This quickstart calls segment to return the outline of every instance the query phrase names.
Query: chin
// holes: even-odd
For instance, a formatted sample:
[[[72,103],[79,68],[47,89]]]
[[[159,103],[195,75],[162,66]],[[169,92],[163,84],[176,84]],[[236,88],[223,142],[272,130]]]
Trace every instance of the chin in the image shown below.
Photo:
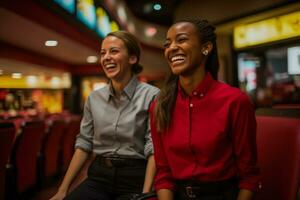
[[[180,75],[183,74],[185,70],[184,70],[180,68],[171,68],[172,73],[176,75]]]

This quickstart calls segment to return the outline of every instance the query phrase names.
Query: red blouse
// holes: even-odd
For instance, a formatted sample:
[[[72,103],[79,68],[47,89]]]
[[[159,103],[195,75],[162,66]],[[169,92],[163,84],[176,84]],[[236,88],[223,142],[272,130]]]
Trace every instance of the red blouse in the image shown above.
[[[155,102],[151,107],[150,111],[151,115],[151,127],[157,171],[154,185],[156,190],[163,189],[174,189],[176,180],[198,180],[202,182],[215,181],[228,179],[235,176],[239,177],[239,187],[255,191],[258,189],[259,179],[259,170],[257,164],[256,137],[256,124],[254,107],[247,96],[238,89],[212,79],[211,75],[208,72],[205,78],[193,92],[191,96],[186,95],[179,84],[177,97],[169,129],[163,133],[158,133],[155,125],[154,110]]]

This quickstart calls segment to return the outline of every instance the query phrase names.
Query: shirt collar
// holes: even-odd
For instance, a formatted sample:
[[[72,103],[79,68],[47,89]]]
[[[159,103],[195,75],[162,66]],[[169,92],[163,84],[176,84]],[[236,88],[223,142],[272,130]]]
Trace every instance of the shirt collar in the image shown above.
[[[207,72],[204,78],[193,91],[192,93],[192,97],[193,96],[203,97],[207,93],[209,89],[213,84],[215,81],[212,77],[210,73],[208,72]],[[184,98],[184,96],[188,96],[184,91],[180,84],[179,79],[178,81],[178,91]]]
[[[136,88],[139,82],[138,81],[136,76],[133,76],[129,82],[128,83],[123,90],[123,92],[121,93],[123,93],[130,99],[132,99],[133,96]],[[108,102],[110,98],[114,98],[114,96],[115,96],[113,91],[112,82],[110,81],[108,86],[107,88],[106,95],[106,99]]]

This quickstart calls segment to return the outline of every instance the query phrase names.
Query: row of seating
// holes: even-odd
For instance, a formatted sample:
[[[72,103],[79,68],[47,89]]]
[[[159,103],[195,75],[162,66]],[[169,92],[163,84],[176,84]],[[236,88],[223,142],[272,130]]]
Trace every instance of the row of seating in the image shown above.
[[[300,200],[300,109],[260,109],[256,111],[257,129],[257,141],[258,159],[261,171],[261,182],[262,186],[255,199],[256,200]]]
[[[0,146],[1,150],[0,165],[1,172],[0,176],[1,182],[1,195],[0,199],[16,199],[21,195],[33,189],[41,188],[44,182],[45,183],[60,172],[62,172],[66,170],[73,154],[75,138],[79,131],[80,125],[80,117],[76,116],[71,116],[66,119],[62,117],[49,120],[36,120],[23,122],[18,132],[16,129],[18,127],[12,122],[0,122]]]
[[[257,127],[257,142],[258,160],[261,171],[261,188],[254,200],[300,200],[300,110],[286,109],[258,109],[256,113]],[[85,166],[80,176],[80,179],[76,181],[74,185],[78,185],[83,180],[86,175],[87,166]],[[150,197],[152,198],[144,198],[153,200],[157,198]]]
[[[258,159],[261,170],[261,177],[262,187],[254,200],[294,200],[299,199],[300,173],[300,110],[266,109],[260,109],[256,112],[257,126],[257,131]],[[12,155],[9,163],[16,166],[22,166],[17,171],[18,179],[18,191],[21,192],[33,184],[35,179],[33,174],[37,171],[34,165],[34,159],[25,156],[25,152],[29,150],[44,155],[44,173],[43,177],[49,177],[56,173],[58,163],[56,155],[62,155],[61,164],[65,171],[73,154],[74,137],[71,132],[78,133],[79,127],[79,119],[69,121],[68,126],[60,121],[54,121],[49,128],[49,132],[42,137],[38,134],[34,133],[33,128],[37,128],[44,129],[43,125],[38,122],[28,123],[22,126],[22,139],[16,139],[12,148],[13,135],[6,132],[14,132],[14,125],[1,123],[1,142],[0,147],[1,159],[0,163],[1,167],[0,175],[2,178],[4,173],[3,169],[7,160],[1,158],[9,158],[5,155]],[[39,138],[42,142],[40,147],[35,145],[33,138]],[[61,148],[55,148],[65,146],[71,146],[71,148],[67,148],[61,153],[57,154]],[[4,191],[3,186],[4,183],[1,177],[1,190]],[[31,167],[24,167],[31,162]],[[55,138],[61,138],[60,143]],[[21,144],[26,145],[26,148],[20,146]],[[26,134],[26,130],[31,133]],[[37,154],[32,153],[32,157]],[[31,174],[31,178],[27,177]]]

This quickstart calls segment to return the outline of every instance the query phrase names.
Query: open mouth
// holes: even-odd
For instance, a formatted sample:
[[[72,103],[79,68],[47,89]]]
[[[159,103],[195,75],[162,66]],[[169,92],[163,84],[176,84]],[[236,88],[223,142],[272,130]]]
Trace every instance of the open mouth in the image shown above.
[[[172,65],[176,65],[181,64],[186,60],[186,57],[183,55],[175,55],[173,56],[169,59]]]
[[[108,71],[114,70],[117,66],[115,63],[106,63],[108,64],[104,64],[105,69]]]

